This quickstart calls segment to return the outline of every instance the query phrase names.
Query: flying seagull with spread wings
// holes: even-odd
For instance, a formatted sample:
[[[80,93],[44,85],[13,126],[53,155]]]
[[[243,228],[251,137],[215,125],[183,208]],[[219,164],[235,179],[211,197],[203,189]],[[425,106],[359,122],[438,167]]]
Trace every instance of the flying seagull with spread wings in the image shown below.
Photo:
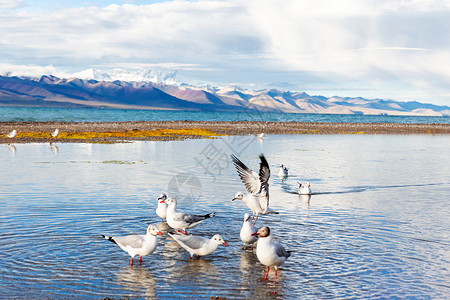
[[[259,214],[269,214],[273,213],[278,214],[278,213],[269,208],[269,187],[270,169],[268,163],[263,154],[262,153],[259,157],[261,161],[260,164],[259,174],[249,168],[235,156],[231,155],[234,164],[241,180],[244,184],[248,192],[247,195],[239,191],[234,197],[233,201],[237,199],[241,200],[253,211],[252,220],[255,218],[253,225],[255,224]]]

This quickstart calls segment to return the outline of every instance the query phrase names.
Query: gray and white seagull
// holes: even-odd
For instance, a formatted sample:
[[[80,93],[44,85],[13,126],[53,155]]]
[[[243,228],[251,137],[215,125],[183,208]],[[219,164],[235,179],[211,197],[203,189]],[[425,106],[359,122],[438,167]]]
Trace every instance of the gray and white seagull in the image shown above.
[[[279,213],[269,208],[269,187],[270,169],[268,163],[263,154],[262,153],[259,157],[261,161],[260,165],[259,174],[248,168],[245,164],[232,154],[231,157],[241,180],[244,184],[248,193],[246,194],[238,192],[232,200],[240,199],[253,211],[252,220],[255,218],[253,225],[255,225],[259,214],[277,214]]]

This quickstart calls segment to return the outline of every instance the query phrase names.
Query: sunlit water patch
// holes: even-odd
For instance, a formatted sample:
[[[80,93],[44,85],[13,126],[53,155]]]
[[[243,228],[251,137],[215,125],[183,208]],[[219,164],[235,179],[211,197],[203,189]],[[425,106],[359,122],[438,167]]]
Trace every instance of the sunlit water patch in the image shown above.
[[[220,139],[173,142],[140,142],[124,144],[32,144],[0,145],[1,182],[0,243],[0,289],[3,298],[69,298],[74,297],[98,299],[103,297],[172,298],[207,298],[216,296],[230,298],[273,298],[275,287],[279,299],[418,298],[445,298],[449,294],[450,238],[449,230],[450,158],[450,138],[443,136],[289,136],[276,135],[259,141],[252,137],[224,137]],[[248,210],[242,202],[231,201],[235,193],[244,189],[229,158],[230,153],[238,155],[250,168],[259,168],[258,153],[264,153],[271,167],[271,207],[281,214],[259,217],[257,225],[270,227],[279,241],[293,253],[279,273],[276,288],[272,269],[267,282],[263,281],[265,270],[251,250],[243,250],[239,235],[243,217]],[[180,209],[197,213],[216,212],[216,216],[190,231],[207,237],[219,232],[229,244],[200,260],[189,260],[189,254],[168,237],[166,228],[156,251],[131,268],[128,255],[115,245],[102,238],[101,234],[120,236],[132,233],[144,233],[148,224],[161,222],[154,212],[160,192],[168,192],[180,199]],[[300,196],[296,193],[299,181],[311,182],[313,194]],[[287,165],[290,175],[283,180],[276,175],[280,164]]]

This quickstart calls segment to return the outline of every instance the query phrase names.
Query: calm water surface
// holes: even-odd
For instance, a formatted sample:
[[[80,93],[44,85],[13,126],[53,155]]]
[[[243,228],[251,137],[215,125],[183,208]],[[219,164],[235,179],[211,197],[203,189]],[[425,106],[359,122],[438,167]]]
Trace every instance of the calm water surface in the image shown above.
[[[144,110],[122,109],[104,109],[82,108],[53,108],[31,107],[0,107],[0,122],[44,121],[92,122],[96,122],[141,121],[187,120],[198,121],[263,121],[286,122],[334,122],[365,123],[369,122],[380,123],[435,123],[450,124],[450,116],[433,117],[429,116],[394,116],[372,115],[354,115],[295,113],[255,112],[250,111],[244,112],[218,112],[184,111]]]
[[[254,169],[259,167],[257,155],[263,151],[272,168],[271,187],[271,206],[281,214],[260,217],[257,226],[269,225],[276,238],[288,249],[294,251],[278,274],[277,299],[415,298],[422,299],[447,298],[450,293],[450,224],[450,153],[450,140],[448,136],[419,135],[397,136],[346,135],[320,136],[278,136],[268,136],[262,143],[253,137],[228,137],[215,140],[194,140],[179,142],[139,142],[124,144],[55,144],[32,144],[0,145],[0,205],[0,292],[3,298],[100,298],[104,297],[169,298],[208,298],[212,296],[241,299],[274,298],[274,271],[270,272],[268,281],[264,282],[265,267],[259,263],[253,251],[243,251],[239,233],[246,205],[230,201],[243,187],[228,157],[233,152]],[[190,231],[207,237],[219,232],[229,244],[201,260],[189,261],[189,255],[165,234],[153,254],[144,258],[142,266],[129,267],[129,256],[118,247],[102,238],[100,234],[117,235],[144,233],[148,224],[161,222],[154,212],[160,192],[168,192],[181,200],[180,209],[198,213],[218,212],[216,216]],[[296,195],[297,181],[310,181],[314,193],[310,198]],[[276,175],[280,163],[287,165],[291,175],[283,182]]]

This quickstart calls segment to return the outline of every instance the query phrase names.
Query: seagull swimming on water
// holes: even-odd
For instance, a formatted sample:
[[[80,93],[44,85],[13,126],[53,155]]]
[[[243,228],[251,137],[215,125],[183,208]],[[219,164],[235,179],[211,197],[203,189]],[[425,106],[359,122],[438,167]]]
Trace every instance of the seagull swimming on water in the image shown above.
[[[312,193],[310,183],[308,182],[305,183],[299,182],[298,181],[299,187],[298,191],[299,195],[310,195]]]
[[[164,201],[168,204],[166,218],[169,226],[179,231],[184,229],[184,234],[188,234],[186,229],[193,228],[195,227],[205,220],[213,216],[214,213],[203,215],[195,215],[186,213],[178,212],[176,208],[177,208],[177,201],[172,196]]]
[[[101,235],[106,239],[116,244],[123,250],[129,254],[131,257],[130,267],[133,265],[133,260],[134,256],[139,255],[140,264],[142,261],[142,256],[146,256],[154,252],[157,247],[158,239],[156,234],[163,235],[156,226],[152,224],[148,226],[146,235],[131,235],[120,237],[112,237]]]
[[[255,225],[259,214],[278,214],[278,212],[274,211],[268,207],[269,205],[269,187],[270,169],[268,163],[263,154],[262,153],[259,157],[261,161],[260,165],[259,174],[258,174],[248,167],[234,155],[230,155],[238,173],[248,192],[245,196],[242,192],[238,192],[232,200],[240,199],[253,211],[252,220],[255,218],[253,225]]]
[[[281,163],[280,168],[278,174],[279,177],[283,178],[288,176],[288,171],[287,167],[282,164]]]
[[[276,283],[278,267],[282,266],[286,260],[290,255],[290,251],[286,251],[284,247],[280,244],[278,242],[274,241],[269,227],[265,226],[260,229],[252,235],[259,236],[259,239],[256,248],[256,254],[258,259],[263,265],[267,266],[267,271],[264,280],[267,280],[270,267],[275,267],[275,285]],[[274,294],[277,292],[275,290]]]
[[[190,253],[190,258],[191,260],[195,254],[199,258],[206,255],[210,254],[215,251],[219,245],[229,246],[228,245],[219,234],[214,235],[213,237],[209,239],[204,237],[193,235],[191,234],[185,235],[181,233],[169,233],[169,237],[170,236],[183,248]]]

